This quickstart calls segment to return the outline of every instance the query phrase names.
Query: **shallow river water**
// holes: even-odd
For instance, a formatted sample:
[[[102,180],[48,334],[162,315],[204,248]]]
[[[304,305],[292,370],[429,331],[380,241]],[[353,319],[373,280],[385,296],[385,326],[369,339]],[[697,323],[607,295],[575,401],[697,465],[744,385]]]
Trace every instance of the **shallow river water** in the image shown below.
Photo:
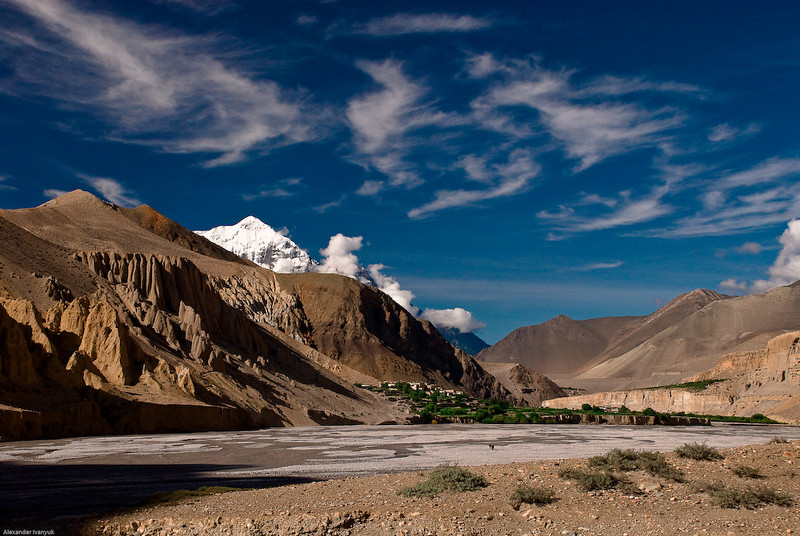
[[[443,464],[484,465],[536,460],[594,456],[615,448],[668,451],[686,443],[701,442],[720,448],[768,442],[773,436],[800,440],[800,427],[736,425],[719,425],[699,427],[579,425],[426,425],[418,426],[350,426],[265,429],[256,431],[95,437],[0,443],[0,486],[6,498],[0,502],[0,519],[50,519],[60,516],[74,516],[136,502],[156,492],[216,485],[239,487],[261,487],[339,477],[432,468]]]

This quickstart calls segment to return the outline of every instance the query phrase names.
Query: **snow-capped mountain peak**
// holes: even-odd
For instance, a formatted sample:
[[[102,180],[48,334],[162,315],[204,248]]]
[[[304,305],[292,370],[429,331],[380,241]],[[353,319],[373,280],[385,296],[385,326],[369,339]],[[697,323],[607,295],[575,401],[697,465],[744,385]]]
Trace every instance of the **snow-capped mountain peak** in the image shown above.
[[[235,225],[229,226],[218,226],[206,231],[195,231],[195,233],[240,256],[276,272],[286,273],[311,271],[318,263],[311,258],[308,253],[287,237],[285,231],[277,231],[254,216],[248,216]]]

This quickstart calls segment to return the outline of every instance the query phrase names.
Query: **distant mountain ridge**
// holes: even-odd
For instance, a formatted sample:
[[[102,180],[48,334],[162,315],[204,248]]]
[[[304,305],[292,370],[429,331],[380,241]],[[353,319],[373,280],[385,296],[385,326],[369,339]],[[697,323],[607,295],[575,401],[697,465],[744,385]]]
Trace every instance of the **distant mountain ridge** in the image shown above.
[[[561,383],[594,391],[602,391],[673,384],[713,367],[722,355],[732,352],[744,352],[761,348],[770,338],[800,327],[800,282],[783,287],[778,287],[762,294],[739,297],[726,296],[711,290],[699,289],[680,295],[650,315],[642,317],[610,317],[576,321],[562,315],[538,325],[519,328],[491,347],[479,353],[477,357],[480,361],[518,363],[544,374]]]
[[[474,333],[468,332],[463,333],[456,328],[442,327],[436,327],[444,338],[456,348],[461,350],[475,357],[481,351],[491,346]]]
[[[711,303],[730,298],[710,290],[699,289],[677,297],[650,315],[641,317],[630,316],[620,317],[606,317],[576,321],[564,315],[560,315],[541,324],[519,328],[492,346],[480,352],[476,358],[485,362],[508,362],[519,363],[545,375],[574,377],[601,363],[631,350],[668,327],[689,316]]]
[[[218,226],[206,231],[200,230],[194,232],[240,257],[247,259],[259,265],[280,273],[298,273],[311,271],[320,264],[310,257],[308,253],[287,237],[285,232],[277,231],[259,219],[253,216],[248,216],[236,224],[229,226]]]

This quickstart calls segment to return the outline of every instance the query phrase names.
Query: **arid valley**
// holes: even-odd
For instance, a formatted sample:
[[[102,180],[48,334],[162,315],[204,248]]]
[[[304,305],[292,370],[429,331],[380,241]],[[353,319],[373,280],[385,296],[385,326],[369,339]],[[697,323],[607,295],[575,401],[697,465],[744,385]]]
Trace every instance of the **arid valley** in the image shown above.
[[[800,533],[800,142],[798,114],[800,2],[538,2],[307,0],[252,2],[233,0],[0,0],[0,536],[676,536],[768,536]]]

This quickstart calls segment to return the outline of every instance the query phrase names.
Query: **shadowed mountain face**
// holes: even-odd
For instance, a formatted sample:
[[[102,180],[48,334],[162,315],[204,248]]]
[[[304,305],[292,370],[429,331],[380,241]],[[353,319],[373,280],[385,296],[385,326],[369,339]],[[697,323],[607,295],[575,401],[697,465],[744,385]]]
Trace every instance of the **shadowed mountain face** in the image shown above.
[[[209,430],[285,425],[336,424],[405,420],[405,411],[371,393],[352,387],[352,383],[399,380],[435,381],[445,387],[459,387],[479,397],[510,395],[468,355],[451,348],[429,323],[417,321],[381,292],[334,275],[304,274],[281,277],[225,251],[145,206],[124,210],[78,190],[32,209],[0,211],[0,436],[4,439],[90,434]]]
[[[455,328],[441,328],[440,326],[439,330],[443,337],[456,348],[474,356],[483,350],[489,347],[490,345],[473,333],[469,332],[464,333]]]

